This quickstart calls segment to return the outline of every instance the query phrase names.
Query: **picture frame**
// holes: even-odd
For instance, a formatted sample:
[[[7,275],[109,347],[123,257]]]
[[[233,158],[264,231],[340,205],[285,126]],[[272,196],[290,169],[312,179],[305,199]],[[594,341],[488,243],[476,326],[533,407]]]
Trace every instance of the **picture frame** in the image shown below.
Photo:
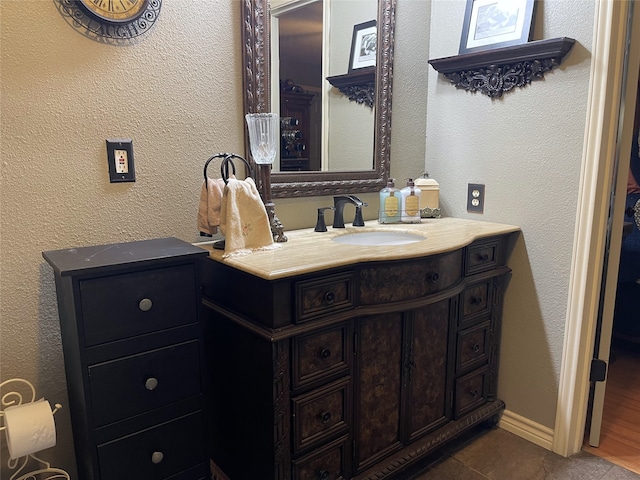
[[[467,0],[459,53],[462,54],[488,50],[527,43],[531,39],[537,0]]]
[[[377,32],[376,19],[370,21],[354,25],[349,62],[348,73],[350,73],[361,68],[372,67],[376,65],[377,37]]]

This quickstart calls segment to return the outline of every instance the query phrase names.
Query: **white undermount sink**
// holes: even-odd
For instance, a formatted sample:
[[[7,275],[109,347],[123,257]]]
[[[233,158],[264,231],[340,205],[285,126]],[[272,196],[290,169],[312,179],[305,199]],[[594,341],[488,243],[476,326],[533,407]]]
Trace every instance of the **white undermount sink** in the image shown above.
[[[357,232],[340,235],[333,238],[332,240],[339,243],[352,245],[373,246],[402,245],[419,242],[425,240],[426,236],[400,231],[366,231],[364,232]]]

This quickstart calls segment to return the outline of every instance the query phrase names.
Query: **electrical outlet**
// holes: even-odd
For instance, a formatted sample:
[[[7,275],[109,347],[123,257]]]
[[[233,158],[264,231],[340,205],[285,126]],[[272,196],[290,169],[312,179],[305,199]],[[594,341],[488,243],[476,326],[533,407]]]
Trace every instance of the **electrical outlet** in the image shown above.
[[[132,139],[107,139],[106,142],[110,181],[111,183],[118,182],[135,182],[135,173],[132,142]]]
[[[468,184],[467,211],[473,213],[483,213],[485,196],[485,184]]]

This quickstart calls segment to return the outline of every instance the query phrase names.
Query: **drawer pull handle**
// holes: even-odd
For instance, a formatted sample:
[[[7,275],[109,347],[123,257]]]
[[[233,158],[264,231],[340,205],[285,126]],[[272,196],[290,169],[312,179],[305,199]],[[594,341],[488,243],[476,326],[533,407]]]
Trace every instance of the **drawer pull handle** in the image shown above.
[[[330,305],[334,303],[335,301],[335,293],[333,292],[326,292],[324,298],[325,303],[328,305]]]
[[[152,308],[153,304],[151,300],[147,298],[145,298],[139,301],[139,309],[146,312]]]
[[[478,255],[480,261],[483,262],[487,262],[489,259],[489,255],[486,253],[482,253]]]
[[[331,413],[329,412],[323,412],[320,417],[322,425],[323,424],[327,424],[331,419]]]
[[[329,349],[322,349],[320,353],[321,358],[326,359],[328,359],[331,355],[331,350]]]
[[[427,281],[431,283],[435,283],[437,282],[439,278],[439,274],[437,272],[433,272],[428,274],[427,275]]]
[[[319,472],[319,480],[328,480],[330,475],[328,471],[324,470],[323,470]]]
[[[482,297],[479,297],[474,296],[470,297],[469,301],[471,305],[480,305],[482,302]]]
[[[158,382],[157,378],[153,377],[149,377],[145,382],[145,387],[147,390],[152,391],[158,386]]]
[[[477,344],[472,345],[472,350],[476,353],[478,353],[480,350],[480,345],[476,343]]]
[[[152,463],[157,464],[161,463],[164,457],[164,455],[162,452],[156,451],[152,453],[151,459]]]

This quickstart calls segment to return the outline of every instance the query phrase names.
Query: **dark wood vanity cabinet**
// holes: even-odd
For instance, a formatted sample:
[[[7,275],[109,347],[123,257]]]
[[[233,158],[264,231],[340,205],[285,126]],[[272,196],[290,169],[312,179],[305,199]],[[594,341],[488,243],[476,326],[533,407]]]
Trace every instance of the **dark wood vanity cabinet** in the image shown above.
[[[68,390],[79,478],[83,480],[189,480],[209,478],[209,461],[206,446],[202,330],[200,320],[201,300],[196,259],[207,255],[207,251],[174,238],[42,252],[54,270]]]
[[[511,271],[506,265],[509,235],[482,239],[452,252],[407,260],[369,262],[275,280],[264,280],[211,259],[201,261],[207,334],[206,341],[212,393],[211,457],[220,478],[242,480],[247,478],[309,480],[381,479],[394,477],[451,439],[477,424],[496,421],[505,404],[496,398],[498,358],[503,294]]]

